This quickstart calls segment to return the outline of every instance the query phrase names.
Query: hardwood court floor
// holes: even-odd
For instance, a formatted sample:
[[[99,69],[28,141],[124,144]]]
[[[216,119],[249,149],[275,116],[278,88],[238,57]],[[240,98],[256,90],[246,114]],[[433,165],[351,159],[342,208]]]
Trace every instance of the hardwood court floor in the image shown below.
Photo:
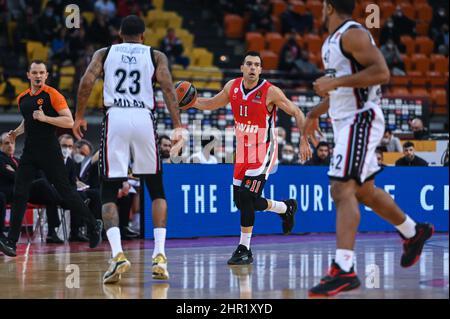
[[[256,236],[251,243],[255,260],[253,265],[244,267],[230,267],[225,264],[235,248],[239,239],[235,237],[168,240],[166,250],[169,260],[169,269],[171,277],[169,281],[154,281],[151,277],[151,258],[153,243],[148,240],[129,241],[124,243],[124,249],[132,264],[131,271],[123,276],[121,283],[117,285],[102,285],[102,275],[107,268],[110,255],[109,245],[106,241],[92,251],[84,244],[51,245],[38,243],[18,245],[19,258],[0,257],[0,298],[49,298],[53,299],[96,298],[211,299],[247,298],[268,299],[307,298],[307,290],[320,280],[334,255],[335,245],[334,235]],[[338,295],[334,298],[371,298],[375,299],[396,298],[449,298],[448,281],[449,262],[448,257],[448,233],[435,234],[425,247],[420,261],[409,269],[400,268],[401,243],[397,234],[358,234],[356,250],[356,266],[362,285],[359,289]]]

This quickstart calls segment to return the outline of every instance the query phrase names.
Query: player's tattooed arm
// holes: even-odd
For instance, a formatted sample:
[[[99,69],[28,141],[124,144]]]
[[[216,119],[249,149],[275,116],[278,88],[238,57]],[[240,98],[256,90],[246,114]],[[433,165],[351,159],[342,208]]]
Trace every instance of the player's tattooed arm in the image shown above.
[[[218,109],[227,105],[228,104],[230,100],[229,96],[230,90],[234,80],[229,80],[224,87],[218,94],[211,98],[197,98],[196,102],[192,107],[202,110],[213,110]]]
[[[169,69],[169,65],[168,60],[166,56],[162,51],[154,50],[154,55],[156,63],[156,79],[160,86],[162,91],[164,100],[167,107],[171,116],[174,128],[178,128],[181,127],[180,111],[179,110],[178,103],[175,90],[172,79],[172,76]]]
[[[350,29],[342,35],[341,42],[343,50],[347,54],[351,56],[363,67],[360,71],[353,74],[335,78],[325,76],[320,78],[314,82],[314,88],[317,94],[324,97],[331,91],[339,87],[345,87],[364,88],[375,85],[379,85],[388,83],[390,78],[390,72],[385,60],[380,50],[372,43],[367,31],[360,29]]]
[[[92,59],[80,81],[77,97],[76,118],[82,118],[84,115],[88,100],[95,83],[96,79],[102,75],[103,69],[103,60],[105,53],[106,55],[107,48],[103,48],[96,51],[93,56]]]

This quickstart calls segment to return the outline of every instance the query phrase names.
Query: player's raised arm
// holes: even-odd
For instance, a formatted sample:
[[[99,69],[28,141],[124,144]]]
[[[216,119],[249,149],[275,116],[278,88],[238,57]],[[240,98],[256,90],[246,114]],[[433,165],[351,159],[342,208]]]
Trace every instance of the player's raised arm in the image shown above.
[[[294,117],[296,121],[296,125],[302,133],[304,127],[305,121],[305,116],[301,109],[288,99],[283,92],[279,88],[275,86],[271,86],[269,89],[267,99],[267,105],[275,105],[288,114]],[[300,160],[308,160],[312,155],[307,139],[302,135],[300,142]]]
[[[197,98],[196,102],[192,107],[202,110],[213,110],[218,109],[227,105],[230,101],[229,94],[231,86],[234,80],[230,80],[218,94],[211,98]]]
[[[171,74],[169,68],[168,60],[166,56],[163,52],[154,49],[154,53],[156,64],[156,80],[160,85],[165,103],[168,109],[175,129],[181,127],[181,122],[179,108],[175,90],[173,83]]]
[[[367,30],[357,28],[350,29],[344,33],[341,40],[343,51],[348,55],[352,57],[363,67],[360,71],[353,74],[335,78],[325,76],[320,78],[314,82],[314,88],[317,94],[321,96],[326,96],[328,92],[339,87],[346,87],[365,88],[370,86],[388,83],[390,78],[390,74],[389,69],[383,56],[379,49],[372,43]]]

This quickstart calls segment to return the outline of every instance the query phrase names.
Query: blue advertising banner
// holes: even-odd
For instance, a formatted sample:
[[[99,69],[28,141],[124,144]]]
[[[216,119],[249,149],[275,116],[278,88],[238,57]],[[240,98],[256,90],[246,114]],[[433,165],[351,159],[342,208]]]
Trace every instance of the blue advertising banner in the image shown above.
[[[233,166],[229,164],[206,165],[196,164],[168,164],[163,167],[166,198],[168,203],[167,238],[182,238],[210,236],[238,235],[240,231],[240,214],[233,202],[232,180]],[[449,171],[447,167],[388,167],[376,177],[376,185],[390,193],[399,206],[416,221],[433,223],[437,231],[449,231]],[[264,189],[264,197],[277,200],[296,198],[299,204],[294,233],[321,232],[335,232],[335,206],[331,198],[327,167],[287,166],[278,166],[277,172],[270,175]],[[274,234],[281,233],[281,220],[277,214],[269,212],[256,212],[254,234]],[[395,231],[393,227],[367,208],[361,205],[361,219],[359,231]],[[152,238],[151,202],[147,190],[145,190],[145,238]]]

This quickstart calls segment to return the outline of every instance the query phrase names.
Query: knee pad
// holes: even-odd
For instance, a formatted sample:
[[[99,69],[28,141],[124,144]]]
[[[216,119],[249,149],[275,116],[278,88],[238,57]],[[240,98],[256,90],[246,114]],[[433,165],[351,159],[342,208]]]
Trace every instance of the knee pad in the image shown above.
[[[240,190],[238,186],[233,185],[233,199],[234,203],[238,210],[241,210],[240,199]]]

